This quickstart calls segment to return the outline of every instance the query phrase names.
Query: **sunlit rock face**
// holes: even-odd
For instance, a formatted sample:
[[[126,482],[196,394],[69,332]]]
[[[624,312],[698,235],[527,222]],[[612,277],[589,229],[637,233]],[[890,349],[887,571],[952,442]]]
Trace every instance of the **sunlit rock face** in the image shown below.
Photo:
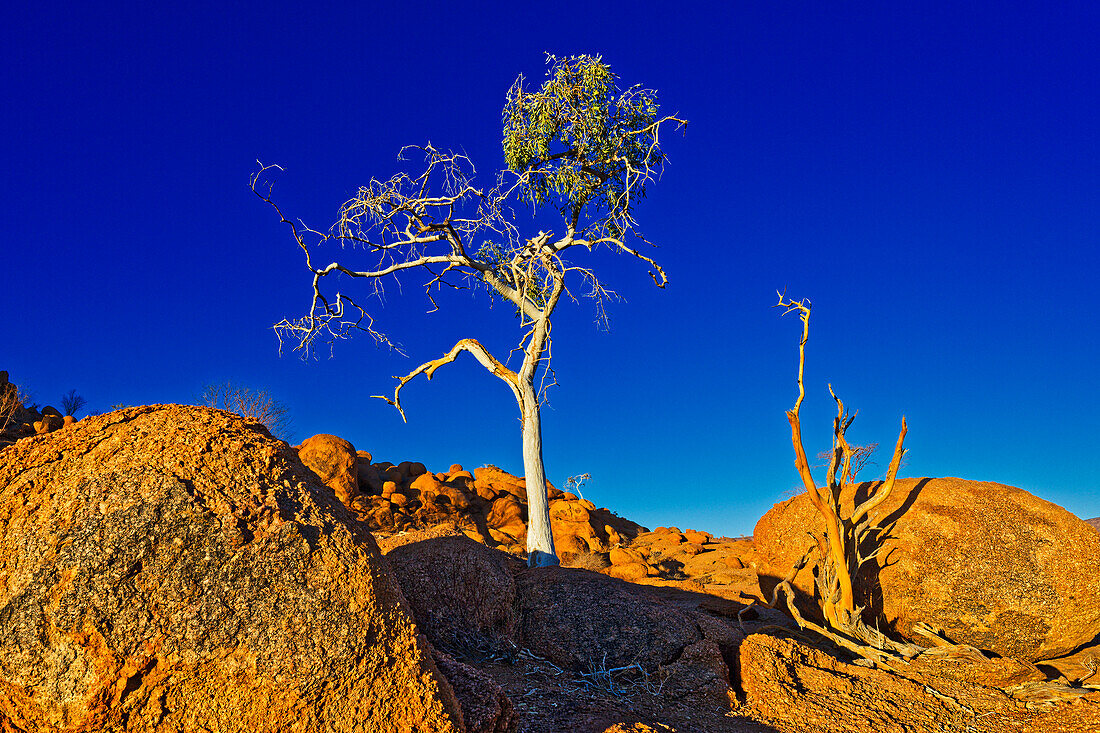
[[[449,685],[440,678],[425,642],[419,637],[372,537],[298,460],[295,452],[258,425],[217,410],[170,405],[132,408],[80,421],[66,430],[26,439],[0,452],[0,729],[21,731],[172,730],[367,732],[386,730],[462,731],[461,716]]]
[[[878,525],[892,526],[875,561],[868,563],[860,584],[869,591],[863,602],[898,634],[911,639],[913,624],[923,621],[943,629],[953,640],[1008,656],[1033,661],[1056,657],[1092,640],[1100,631],[1100,534],[1076,516],[1019,488],[993,483],[946,478],[898,480],[889,499],[876,510]],[[824,526],[805,494],[775,505],[758,523],[754,534],[762,586],[766,592],[789,571],[810,544],[809,532],[820,533]],[[802,594],[813,594],[813,576],[807,567],[796,576],[794,584]],[[856,488],[864,497],[870,484]]]

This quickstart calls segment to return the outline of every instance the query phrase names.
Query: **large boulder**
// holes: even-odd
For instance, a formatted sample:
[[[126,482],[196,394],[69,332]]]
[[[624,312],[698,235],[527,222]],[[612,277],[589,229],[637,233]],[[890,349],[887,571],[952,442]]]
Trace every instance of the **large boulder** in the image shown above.
[[[685,648],[702,640],[704,636],[692,615],[676,607],[648,598],[635,586],[607,576],[576,569],[555,567],[525,569],[516,577],[521,619],[521,637],[523,646],[563,668],[574,672],[588,673],[639,663],[648,673],[679,659]]]
[[[395,547],[386,556],[420,628],[436,646],[452,650],[468,645],[493,645],[514,640],[517,628],[515,580],[509,564],[518,562],[507,554],[487,547],[462,534],[420,540]]]
[[[740,679],[746,702],[757,718],[783,733],[803,733],[809,731],[828,731],[832,733],[867,733],[871,731],[921,733],[948,731],[1007,730],[1002,712],[1008,699],[1002,692],[961,685],[952,681],[938,682],[935,687],[878,669],[858,666],[841,661],[825,652],[792,639],[752,633],[740,646]],[[976,723],[992,722],[994,726],[977,728]]]
[[[350,508],[354,499],[359,495],[358,464],[358,455],[353,445],[348,441],[333,435],[319,434],[306,439],[298,448],[298,454],[302,463],[316,474],[324,484],[334,491],[337,497],[345,506]]]
[[[947,478],[898,480],[890,497],[876,511],[879,526],[894,526],[883,543],[876,561],[867,564],[859,583],[871,593],[863,602],[895,632],[912,640],[912,625],[920,620],[941,628],[956,642],[1031,661],[1056,657],[1092,640],[1100,630],[1100,536],[1076,516],[1021,489],[994,483]],[[805,494],[775,505],[758,523],[753,537],[760,556],[758,569],[765,594],[788,572],[810,543],[807,532],[820,532],[823,525]],[[812,596],[813,578],[807,567],[793,581],[800,593]],[[849,512],[854,496],[864,499],[872,485],[862,484],[842,498]]]
[[[450,686],[440,675],[372,538],[298,460],[296,453],[257,424],[208,408],[165,405],[127,409],[83,420],[66,430],[24,440],[0,453],[0,723],[13,731],[293,731],[297,732],[462,731],[461,714]]]

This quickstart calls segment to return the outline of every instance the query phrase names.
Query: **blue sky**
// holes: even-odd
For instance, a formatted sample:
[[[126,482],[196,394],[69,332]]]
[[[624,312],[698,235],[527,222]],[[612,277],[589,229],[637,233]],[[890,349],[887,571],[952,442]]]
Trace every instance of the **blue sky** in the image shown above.
[[[469,359],[405,388],[408,425],[373,395],[392,392],[393,378],[469,336],[506,349],[517,322],[467,293],[433,315],[413,280],[389,291],[374,315],[409,354],[407,360],[364,339],[339,344],[331,360],[280,356],[270,325],[307,308],[310,288],[300,252],[247,186],[257,158],[286,167],[275,192],[286,212],[322,229],[358,185],[393,174],[401,145],[423,143],[464,150],[487,177],[501,166],[500,115],[506,90],[519,72],[538,81],[546,54],[600,53],[624,81],[659,89],[663,109],[691,120],[686,133],[665,139],[671,165],[636,213],[672,283],[660,292],[637,263],[609,257],[600,270],[626,300],[613,307],[610,333],[595,329],[590,304],[562,305],[554,328],[557,385],[544,414],[545,459],[551,481],[588,471],[587,497],[643,524],[693,527],[729,535],[749,533],[759,515],[798,486],[784,413],[794,402],[798,322],[771,309],[777,287],[815,302],[802,422],[810,454],[828,447],[832,409],[827,382],[860,414],[849,437],[892,446],[903,413],[909,422],[907,476],[959,476],[1021,486],[1084,517],[1100,516],[1096,372],[1100,351],[1094,302],[1100,224],[1098,10],[1094,4],[688,3],[549,4],[302,7],[242,4],[227,7],[106,5],[3,10],[0,209],[6,229],[0,265],[0,367],[47,405],[74,387],[95,407],[192,400],[204,384],[225,379],[271,391],[292,409],[299,439],[321,431],[342,435],[381,460],[421,460],[436,470],[493,463],[520,473],[518,413],[508,389]]]

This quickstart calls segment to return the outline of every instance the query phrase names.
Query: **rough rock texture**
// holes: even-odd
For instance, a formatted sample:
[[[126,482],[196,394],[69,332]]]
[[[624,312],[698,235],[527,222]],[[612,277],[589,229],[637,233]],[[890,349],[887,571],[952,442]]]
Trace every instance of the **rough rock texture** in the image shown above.
[[[1099,532],[1100,532],[1100,517],[1089,519],[1084,521],[1091,526]]]
[[[639,663],[649,672],[677,660],[684,648],[702,639],[702,634],[692,616],[672,606],[647,599],[631,585],[612,578],[580,570],[556,567],[526,569],[516,578],[520,606],[522,645],[564,669],[576,672],[591,672]]]
[[[468,733],[515,733],[518,722],[512,703],[503,690],[490,676],[469,665],[459,662],[445,653],[437,651],[435,657],[440,670],[447,677],[462,708],[465,726]]]
[[[399,546],[386,555],[419,627],[438,648],[452,648],[456,645],[514,640],[517,628],[515,581],[508,564],[519,562],[502,552],[488,548],[463,535],[428,539]]]
[[[663,670],[666,676],[662,690],[664,696],[674,699],[691,699],[695,704],[712,706],[720,709],[729,707],[736,702],[736,697],[730,683],[729,669],[723,658],[721,649],[715,641],[702,640],[685,648],[678,659]]]
[[[1030,661],[1062,655],[1094,639],[1100,628],[1100,536],[1074,515],[1021,489],[994,483],[947,478],[898,480],[890,497],[877,512],[879,524],[896,523],[879,556],[880,567],[871,562],[863,584],[873,590],[868,604],[896,632],[910,638],[913,623],[923,621],[942,628],[954,641]],[[776,505],[758,522],[754,535],[763,590],[769,592],[777,577],[782,577],[807,548],[807,530],[821,531],[818,517],[804,494]],[[794,579],[801,593],[812,594],[813,580],[808,567]],[[862,498],[870,485],[857,487]]]
[[[358,469],[357,465],[358,459],[357,452],[351,443],[334,435],[319,434],[306,439],[298,448],[298,454],[302,463],[316,474],[324,484],[333,490],[338,498],[345,506],[350,508],[359,491]]]
[[[1065,703],[1030,705],[1014,698],[998,687],[1034,678],[1035,670],[1008,661],[975,659],[959,660],[929,654],[891,668],[870,668],[844,662],[831,654],[797,640],[753,633],[740,646],[741,685],[753,716],[783,733],[940,733],[946,731],[961,733],[1004,733],[1008,731],[1037,731],[1066,733],[1097,730],[1100,725],[1100,693],[1088,693],[1075,704]],[[975,682],[974,676],[985,679],[984,683]]]
[[[298,460],[295,452],[257,424],[208,408],[169,405],[131,408],[84,420],[62,431],[23,440],[0,452],[0,721],[11,731],[394,731],[462,731],[461,715],[450,687],[440,676],[371,537]]]

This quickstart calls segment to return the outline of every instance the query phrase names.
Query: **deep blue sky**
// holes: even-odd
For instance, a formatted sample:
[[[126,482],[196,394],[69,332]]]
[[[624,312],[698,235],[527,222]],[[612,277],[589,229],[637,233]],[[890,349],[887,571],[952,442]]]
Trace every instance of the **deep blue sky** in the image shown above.
[[[465,150],[486,175],[500,167],[500,114],[505,92],[518,73],[541,79],[544,54],[601,53],[625,82],[657,88],[664,107],[692,121],[685,135],[666,138],[671,165],[637,213],[672,281],[659,292],[636,262],[606,259],[604,277],[628,300],[614,307],[611,333],[596,330],[589,304],[562,306],[554,329],[558,382],[544,416],[545,457],[551,481],[589,471],[588,498],[644,524],[694,527],[731,535],[751,532],[757,517],[797,486],[784,411],[794,403],[798,322],[771,309],[777,287],[815,302],[802,421],[810,453],[827,448],[832,414],[826,382],[861,413],[849,437],[892,446],[902,414],[910,421],[906,475],[959,476],[1018,485],[1086,517],[1099,515],[1096,281],[1100,224],[1098,11],[1095,3],[907,3],[579,3],[354,7],[321,11],[304,6],[198,10],[198,4],[54,7],[3,12],[0,48],[0,210],[5,229],[0,274],[0,366],[45,404],[74,387],[101,410],[115,403],[189,402],[205,383],[226,379],[270,391],[291,407],[299,439],[318,432],[338,433],[382,460],[422,460],[435,470],[492,463],[520,473],[518,412],[507,389],[469,359],[405,388],[408,425],[373,395],[392,391],[392,379],[469,335],[501,347],[513,336],[515,320],[466,295],[434,315],[413,282],[390,290],[378,321],[411,355],[406,360],[363,339],[338,345],[333,360],[280,357],[269,325],[308,306],[308,277],[293,241],[246,187],[257,158],[286,167],[275,193],[287,212],[323,228],[357,186],[394,173],[399,146],[426,142]]]

